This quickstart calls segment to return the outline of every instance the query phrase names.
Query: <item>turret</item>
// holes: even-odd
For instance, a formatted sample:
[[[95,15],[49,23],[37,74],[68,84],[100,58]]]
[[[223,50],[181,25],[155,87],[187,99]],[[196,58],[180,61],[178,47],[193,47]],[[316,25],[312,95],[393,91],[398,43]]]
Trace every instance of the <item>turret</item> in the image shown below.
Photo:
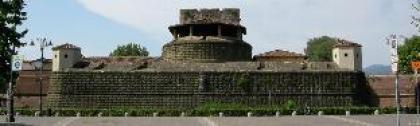
[[[73,65],[80,61],[81,61],[82,57],[81,50],[80,48],[74,45],[67,43],[66,44],[60,45],[52,48],[53,52],[53,58],[52,60],[53,64],[52,71],[62,71],[66,69],[66,68],[70,68],[74,66]]]
[[[334,63],[336,63],[338,67],[338,68],[356,71],[362,71],[362,49],[361,51],[362,46],[360,44],[351,42],[344,40],[338,40],[338,41],[333,47],[332,51],[333,59]]]
[[[252,57],[252,46],[242,40],[242,36],[246,33],[246,28],[240,25],[240,13],[239,9],[229,8],[227,9],[199,9],[201,10],[193,9],[182,9],[180,12],[180,23],[169,27],[169,30],[173,36],[173,40],[163,46],[162,58],[167,61],[181,62],[185,61],[196,62],[214,62],[237,61],[249,61]]]

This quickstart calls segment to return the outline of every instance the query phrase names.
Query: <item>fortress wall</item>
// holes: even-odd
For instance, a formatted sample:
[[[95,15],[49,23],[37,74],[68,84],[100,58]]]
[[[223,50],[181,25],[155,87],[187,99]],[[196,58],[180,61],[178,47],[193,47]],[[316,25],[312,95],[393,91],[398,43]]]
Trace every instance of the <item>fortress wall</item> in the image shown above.
[[[364,82],[358,81],[365,77],[363,73],[347,72],[244,72],[54,72],[51,76],[51,83],[48,97],[49,107],[56,107],[60,108],[71,107],[99,108],[118,107],[176,107],[187,108],[194,107],[200,104],[211,101],[229,103],[243,103],[253,106],[257,105],[282,104],[288,100],[292,100],[303,106],[341,106],[356,105],[360,104],[357,91]]]

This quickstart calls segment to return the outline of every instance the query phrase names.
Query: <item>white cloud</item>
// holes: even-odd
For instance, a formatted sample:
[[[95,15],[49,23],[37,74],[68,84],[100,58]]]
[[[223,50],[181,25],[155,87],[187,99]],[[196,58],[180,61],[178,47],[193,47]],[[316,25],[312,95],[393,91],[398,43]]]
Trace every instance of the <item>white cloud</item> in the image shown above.
[[[327,35],[339,37],[352,40],[360,43],[364,45],[365,61],[368,65],[378,63],[388,63],[387,51],[384,44],[384,37],[391,33],[403,34],[408,35],[414,33],[414,28],[409,24],[411,12],[410,6],[412,1],[398,0],[263,0],[167,0],[78,0],[82,5],[89,10],[110,19],[136,28],[149,37],[162,45],[171,39],[167,27],[170,25],[178,23],[178,11],[182,8],[220,8],[233,7],[241,9],[242,17],[242,24],[248,28],[248,34],[245,39],[254,46],[254,53],[259,53],[275,49],[283,49],[301,52],[306,45],[306,41],[310,38],[323,35]]]

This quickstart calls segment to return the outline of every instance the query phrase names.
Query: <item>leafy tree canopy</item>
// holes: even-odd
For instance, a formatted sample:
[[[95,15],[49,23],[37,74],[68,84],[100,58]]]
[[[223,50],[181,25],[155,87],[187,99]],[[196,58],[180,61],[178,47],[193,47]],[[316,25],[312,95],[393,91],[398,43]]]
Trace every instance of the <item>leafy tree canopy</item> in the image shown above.
[[[0,72],[0,88],[4,89],[5,83],[9,81],[10,71],[11,67],[10,65],[11,55],[16,54],[15,49],[25,45],[20,40],[27,32],[27,30],[20,31],[16,28],[21,25],[22,21],[26,19],[26,13],[22,11],[25,5],[24,0],[1,0],[0,3]]]
[[[338,39],[327,36],[321,36],[323,37],[319,37],[311,39],[307,42],[307,47],[305,51],[306,55],[307,55],[309,60],[312,61],[332,61],[332,51],[333,45],[338,41],[336,40]]]
[[[398,68],[399,66],[399,71],[406,74],[411,73],[413,72],[411,66],[411,61],[420,61],[420,36],[413,36],[413,37],[406,39],[403,45],[400,45],[398,49],[399,61]]]
[[[123,45],[118,46],[110,55],[111,56],[148,56],[149,54],[149,53],[146,48],[140,45],[141,44],[130,43],[129,44]]]

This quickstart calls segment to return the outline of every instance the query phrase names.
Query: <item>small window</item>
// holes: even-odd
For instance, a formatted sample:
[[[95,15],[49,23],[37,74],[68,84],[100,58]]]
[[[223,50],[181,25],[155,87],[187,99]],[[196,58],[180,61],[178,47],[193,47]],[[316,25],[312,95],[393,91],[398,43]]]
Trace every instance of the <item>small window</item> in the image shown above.
[[[55,58],[57,58],[57,55],[54,55]]]
[[[335,54],[334,56],[335,60],[337,58],[337,54]]]
[[[346,53],[343,55],[346,57],[349,55]]]
[[[65,53],[64,58],[68,58],[68,55],[66,54]]]

